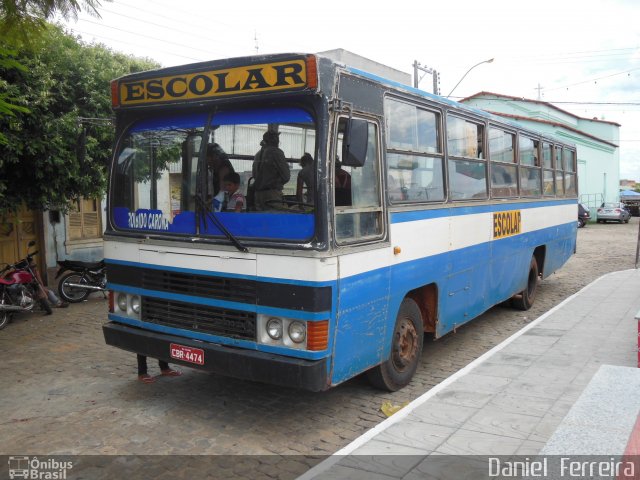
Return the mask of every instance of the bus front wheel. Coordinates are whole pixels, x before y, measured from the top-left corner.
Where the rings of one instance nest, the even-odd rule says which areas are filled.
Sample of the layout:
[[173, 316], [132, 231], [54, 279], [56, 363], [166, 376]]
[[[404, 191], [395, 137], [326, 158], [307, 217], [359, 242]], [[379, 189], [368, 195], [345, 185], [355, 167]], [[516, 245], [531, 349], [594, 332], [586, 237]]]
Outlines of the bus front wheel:
[[368, 371], [368, 377], [373, 386], [390, 391], [396, 391], [407, 385], [411, 380], [417, 368], [421, 357], [424, 337], [421, 312], [415, 301], [406, 297], [400, 306], [395, 325], [392, 340], [390, 357], [384, 362]]
[[512, 303], [515, 308], [525, 311], [531, 308], [535, 300], [538, 285], [539, 271], [535, 256], [533, 256], [530, 263], [526, 288], [521, 292], [513, 297]]

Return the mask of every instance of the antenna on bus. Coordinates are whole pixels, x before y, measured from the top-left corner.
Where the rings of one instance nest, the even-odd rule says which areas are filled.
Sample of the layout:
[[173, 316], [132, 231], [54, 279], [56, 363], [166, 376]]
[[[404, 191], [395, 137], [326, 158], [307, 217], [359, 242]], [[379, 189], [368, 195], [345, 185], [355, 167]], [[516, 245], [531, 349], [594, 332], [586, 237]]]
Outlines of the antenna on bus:
[[254, 30], [254, 35], [255, 47], [255, 51], [257, 55], [259, 52], [259, 47], [258, 43], [257, 30]]

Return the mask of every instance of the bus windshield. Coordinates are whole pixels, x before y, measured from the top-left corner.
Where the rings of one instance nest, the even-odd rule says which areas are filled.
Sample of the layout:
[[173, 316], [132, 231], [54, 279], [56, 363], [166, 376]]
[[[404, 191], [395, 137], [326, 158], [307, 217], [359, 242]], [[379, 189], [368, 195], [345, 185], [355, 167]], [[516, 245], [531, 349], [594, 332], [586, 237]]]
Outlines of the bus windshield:
[[111, 201], [111, 213], [114, 225], [119, 230], [153, 232], [161, 234], [215, 237], [224, 237], [220, 224], [235, 237], [298, 242], [309, 241], [314, 235], [314, 220], [316, 156], [316, 133], [314, 120], [306, 110], [293, 107], [264, 109], [224, 110], [179, 115], [155, 116], [135, 122], [123, 134], [114, 158]]

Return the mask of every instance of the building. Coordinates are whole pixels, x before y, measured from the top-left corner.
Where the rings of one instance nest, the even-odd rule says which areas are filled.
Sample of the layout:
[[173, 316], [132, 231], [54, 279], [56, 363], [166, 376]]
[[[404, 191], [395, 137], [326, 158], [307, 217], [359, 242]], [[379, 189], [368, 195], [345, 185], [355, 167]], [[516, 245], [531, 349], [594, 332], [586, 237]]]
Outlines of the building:
[[639, 184], [634, 180], [625, 179], [621, 179], [620, 182], [620, 188], [621, 190], [626, 189], [630, 189], [632, 190], [636, 188]]
[[399, 70], [343, 49], [335, 49], [317, 53], [319, 55], [327, 57], [337, 62], [341, 62], [352, 67], [368, 72], [405, 85], [412, 85], [411, 74]]
[[582, 202], [594, 207], [605, 201], [619, 201], [620, 168], [619, 163], [619, 124], [605, 120], [583, 118], [563, 110], [552, 104], [543, 101], [527, 99], [487, 92], [481, 92], [464, 99], [461, 102], [522, 124], [541, 132], [575, 144], [577, 149], [579, 184], [579, 197]]

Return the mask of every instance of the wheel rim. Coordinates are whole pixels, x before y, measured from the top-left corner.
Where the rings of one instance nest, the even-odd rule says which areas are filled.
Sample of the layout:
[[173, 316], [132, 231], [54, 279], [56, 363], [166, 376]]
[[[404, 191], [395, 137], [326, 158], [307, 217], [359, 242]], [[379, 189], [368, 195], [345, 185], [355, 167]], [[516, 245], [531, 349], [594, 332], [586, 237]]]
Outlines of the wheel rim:
[[410, 319], [406, 318], [400, 322], [395, 333], [395, 339], [393, 355], [392, 357], [394, 366], [396, 370], [401, 372], [408, 368], [415, 360], [417, 356], [418, 346], [418, 335], [413, 323]]
[[88, 282], [82, 276], [78, 275], [74, 275], [68, 277], [62, 285], [61, 288], [62, 291], [66, 297], [72, 300], [79, 300], [84, 298], [87, 294], [87, 290], [73, 287], [69, 286], [69, 282], [70, 283], [86, 284]]

